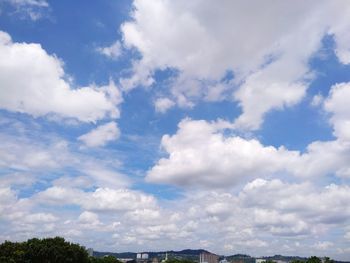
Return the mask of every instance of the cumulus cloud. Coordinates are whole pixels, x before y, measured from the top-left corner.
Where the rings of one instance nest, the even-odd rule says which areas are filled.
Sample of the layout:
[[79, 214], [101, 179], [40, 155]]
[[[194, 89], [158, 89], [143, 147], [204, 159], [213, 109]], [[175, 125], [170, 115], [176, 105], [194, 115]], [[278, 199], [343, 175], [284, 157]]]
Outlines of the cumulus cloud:
[[[166, 248], [177, 247], [180, 239], [184, 247], [192, 247], [196, 244], [207, 244], [213, 251], [230, 253], [234, 250], [243, 250], [255, 253], [265, 253], [267, 246], [273, 252], [288, 252], [311, 253], [307, 244], [313, 242], [315, 233], [322, 238], [327, 236], [328, 231], [348, 223], [350, 212], [348, 205], [350, 198], [349, 186], [333, 185], [322, 187], [316, 187], [309, 183], [288, 183], [277, 179], [267, 180], [259, 178], [248, 183], [236, 193], [224, 191], [192, 191], [177, 199], [159, 203], [154, 196], [133, 190], [121, 189], [101, 188], [91, 191], [63, 186], [50, 187], [26, 199], [19, 199], [11, 189], [0, 189], [1, 197], [0, 208], [6, 209], [5, 224], [11, 223], [20, 231], [43, 233], [35, 229], [44, 225], [46, 233], [59, 233], [82, 240], [88, 238], [95, 242], [101, 241], [105, 247], [110, 245], [105, 240], [114, 240], [114, 244], [126, 249], [131, 245], [136, 248], [161, 246], [166, 239]], [[313, 248], [328, 253], [333, 247], [326, 242], [322, 242]], [[77, 205], [82, 211], [73, 214], [64, 209], [64, 205]], [[48, 209], [53, 208], [54, 213], [41, 213], [33, 212], [42, 204]], [[292, 243], [282, 237], [297, 238], [299, 245]], [[8, 228], [4, 233], [9, 233], [14, 229]], [[279, 246], [273, 246], [277, 239]], [[75, 232], [69, 231], [74, 226]], [[339, 248], [346, 248], [340, 244]]]
[[322, 105], [326, 111], [330, 113], [330, 122], [333, 127], [336, 138], [330, 141], [315, 141], [309, 144], [304, 152], [288, 150], [284, 147], [264, 146], [256, 139], [246, 139], [236, 135], [229, 135], [224, 129], [232, 130], [237, 125], [223, 122], [210, 123], [202, 120], [198, 121], [187, 119], [180, 122], [176, 134], [172, 135], [164, 135], [160, 144], [168, 156], [161, 159], [148, 172], [146, 179], [151, 182], [188, 186], [223, 187], [229, 187], [254, 177], [270, 177], [277, 174], [292, 175], [307, 178], [334, 175], [348, 179], [350, 175], [350, 137], [349, 133], [350, 127], [350, 111], [347, 105], [350, 98], [350, 88], [348, 83], [340, 83], [331, 87], [330, 94], [324, 101]]
[[[324, 36], [333, 35], [336, 46], [336, 53], [341, 63], [348, 63], [349, 51], [348, 31], [350, 24], [348, 19], [350, 8], [346, 1], [308, 1], [303, 4], [254, 2], [253, 6], [245, 1], [225, 1], [219, 5], [208, 1], [197, 1], [193, 2], [157, 0], [151, 3], [141, 0], [135, 0], [131, 15], [133, 19], [123, 24], [121, 29], [125, 46], [129, 48], [135, 48], [141, 53], [141, 59], [134, 62], [134, 73], [132, 77], [121, 81], [126, 90], [139, 85], [151, 85], [154, 81], [153, 75], [155, 71], [168, 68], [173, 69], [179, 73], [171, 89], [171, 93], [176, 102], [181, 97], [193, 103], [201, 99], [215, 98], [214, 100], [226, 98], [228, 94], [234, 94], [234, 98], [242, 108], [242, 114], [235, 122], [237, 128], [246, 129], [259, 129], [266, 113], [273, 109], [281, 109], [295, 105], [304, 97], [309, 84], [313, 77], [308, 61], [319, 49]], [[229, 70], [235, 75], [228, 85], [222, 81]]]
[[83, 211], [85, 212], [81, 213], [78, 219], [79, 223], [88, 225], [93, 226], [100, 225], [101, 223], [99, 219], [98, 214], [91, 212], [87, 211]]
[[[262, 209], [263, 213], [277, 212], [281, 215], [290, 215], [290, 222], [298, 223], [295, 217], [301, 218], [306, 222], [330, 224], [346, 222], [350, 211], [344, 204], [348, 202], [349, 198], [349, 186], [332, 184], [324, 188], [319, 189], [309, 183], [295, 184], [284, 183], [277, 179], [272, 180], [256, 179], [245, 186], [240, 194], [240, 200], [244, 203], [246, 207], [251, 207], [258, 211]], [[274, 218], [278, 220], [283, 220], [283, 216], [271, 216], [270, 221], [266, 220], [265, 224], [273, 224]], [[263, 195], [264, 191], [270, 193], [270, 195]]]
[[54, 114], [67, 118], [74, 118], [84, 122], [95, 122], [106, 117], [115, 118], [119, 118], [119, 113], [118, 104], [121, 100], [119, 91], [112, 82], [107, 86], [99, 87], [85, 87], [74, 89], [66, 79], [62, 63], [56, 56], [48, 54], [39, 44], [27, 43], [20, 43], [12, 42], [11, 38], [6, 32], [0, 32], [0, 108], [10, 111], [26, 113], [36, 117]]
[[99, 126], [95, 129], [89, 132], [78, 137], [78, 140], [82, 141], [86, 146], [91, 147], [97, 147], [104, 146], [109, 142], [114, 141], [118, 139], [120, 135], [120, 131], [115, 122], [109, 122], [109, 123]]
[[161, 144], [169, 156], [165, 158], [160, 159], [156, 165], [149, 171], [146, 178], [149, 182], [168, 183], [183, 186], [229, 187], [243, 181], [255, 176], [271, 175], [279, 171], [283, 171], [285, 166], [299, 155], [295, 152], [291, 152], [282, 147], [278, 148], [270, 146], [264, 146], [258, 141], [254, 139], [248, 140], [242, 138], [238, 136], [233, 136], [225, 137], [220, 126], [203, 121], [195, 121], [186, 119], [179, 123], [179, 130], [175, 135], [171, 136], [167, 135], [163, 136]]
[[35, 197], [37, 202], [62, 205], [67, 204], [76, 204], [87, 210], [94, 211], [108, 211], [123, 212], [137, 209], [152, 208], [156, 207], [156, 201], [153, 196], [148, 195], [135, 191], [127, 189], [121, 189], [99, 188], [92, 192], [86, 192], [78, 188], [72, 188], [55, 186], [44, 190], [46, 191], [41, 192]]
[[350, 96], [350, 83], [341, 83], [335, 85], [331, 87], [330, 94], [324, 103], [325, 110], [332, 114], [330, 121], [334, 128], [334, 135], [338, 138], [343, 141], [343, 140], [350, 141], [350, 109], [348, 103]]
[[[327, 184], [324, 176], [341, 177], [344, 183], [350, 176], [349, 110], [346, 103], [350, 100], [349, 83], [334, 84], [327, 98], [315, 97], [314, 105], [321, 106], [330, 116], [330, 123], [334, 130], [334, 140], [312, 142], [302, 151], [291, 151], [284, 147], [266, 145], [257, 138], [243, 137], [235, 133], [235, 129], [258, 129], [268, 111], [295, 105], [304, 97], [313, 75], [307, 60], [319, 49], [322, 37], [330, 33], [334, 37], [337, 56], [342, 63], [348, 63], [348, 40], [343, 34], [348, 29], [348, 9], [345, 2], [320, 1], [315, 9], [315, 1], [308, 1], [302, 4], [279, 3], [266, 10], [267, 5], [257, 2], [255, 9], [245, 2], [225, 2], [215, 7], [209, 2], [195, 2], [156, 0], [151, 3], [136, 0], [132, 20], [123, 24], [124, 44], [139, 51], [142, 59], [133, 61], [134, 76], [121, 82], [126, 90], [138, 85], [152, 85], [155, 71], [169, 68], [178, 74], [169, 92], [161, 93], [171, 95], [155, 100], [155, 110], [162, 113], [177, 105], [191, 108], [197, 100], [219, 101], [233, 96], [244, 112], [232, 123], [224, 121], [182, 120], [174, 134], [164, 135], [160, 144], [165, 154], [146, 174], [147, 182], [175, 185], [182, 187], [181, 194], [172, 201], [132, 188], [131, 180], [119, 172], [119, 164], [108, 149], [93, 149], [105, 153], [104, 160], [85, 155], [87, 148], [58, 139], [49, 140], [39, 132], [40, 140], [34, 140], [36, 132], [31, 131], [31, 138], [23, 138], [26, 132], [19, 128], [21, 134], [9, 135], [0, 134], [0, 168], [10, 172], [0, 178], [0, 239], [25, 239], [32, 236], [62, 235], [97, 249], [148, 250], [158, 247], [166, 249], [193, 247], [199, 244], [219, 253], [231, 254], [236, 250], [254, 254], [279, 253], [299, 253], [307, 255], [313, 250], [317, 253], [340, 253], [348, 259], [349, 219], [350, 185]], [[37, 44], [15, 43], [8, 34], [1, 32], [0, 40], [0, 107], [7, 110], [26, 113], [36, 117], [56, 115], [81, 121], [104, 123], [77, 139], [89, 147], [99, 147], [119, 138], [119, 130], [116, 122], [104, 118], [118, 118], [122, 94], [112, 81], [107, 85], [73, 88], [64, 72], [62, 62]], [[44, 188], [23, 197], [17, 185], [28, 184], [39, 181]], [[121, 50], [113, 46], [100, 49], [106, 56], [113, 56]], [[233, 80], [227, 80], [227, 71], [233, 72]], [[321, 240], [333, 240], [314, 242], [315, 234]], [[3, 122], [2, 130], [9, 125]]]
[[305, 153], [301, 154], [299, 159], [290, 169], [294, 174], [302, 176], [311, 177], [330, 175], [334, 175], [345, 178], [349, 178], [350, 174], [350, 160], [349, 156], [350, 152], [350, 137], [349, 133], [350, 123], [350, 112], [347, 103], [350, 98], [350, 88], [349, 83], [340, 83], [332, 86], [328, 97], [322, 100], [323, 109], [330, 115], [330, 123], [333, 128], [333, 132], [335, 139], [331, 141], [314, 141], [308, 145]]

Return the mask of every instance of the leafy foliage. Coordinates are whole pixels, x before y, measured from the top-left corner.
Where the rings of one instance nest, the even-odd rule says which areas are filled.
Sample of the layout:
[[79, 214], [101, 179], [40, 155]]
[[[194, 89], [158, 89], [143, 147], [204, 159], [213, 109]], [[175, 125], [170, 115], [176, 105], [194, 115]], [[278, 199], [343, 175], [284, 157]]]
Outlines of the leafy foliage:
[[194, 261], [187, 259], [180, 259], [174, 258], [170, 258], [165, 262], [168, 263], [194, 263]]
[[6, 241], [0, 245], [0, 263], [10, 263], [14, 262], [19, 263], [25, 263], [29, 262], [34, 263], [69, 263], [73, 262], [78, 263], [89, 263], [89, 259], [88, 255], [86, 251], [82, 246], [65, 241], [62, 237], [56, 237], [54, 238], [48, 238], [40, 239], [34, 238], [29, 240], [25, 242], [12, 242]]
[[329, 257], [325, 257], [323, 261], [319, 258], [315, 256], [312, 256], [310, 257], [305, 260], [294, 260], [290, 262], [293, 263], [323, 263], [321, 262], [328, 263], [334, 263], [335, 261], [330, 259]]

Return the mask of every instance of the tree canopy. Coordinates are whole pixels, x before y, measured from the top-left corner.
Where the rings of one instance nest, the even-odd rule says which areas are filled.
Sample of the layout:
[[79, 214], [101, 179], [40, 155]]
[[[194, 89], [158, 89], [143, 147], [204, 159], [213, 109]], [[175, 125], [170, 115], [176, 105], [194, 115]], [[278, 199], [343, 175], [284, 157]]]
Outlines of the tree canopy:
[[73, 262], [80, 263], [88, 263], [89, 259], [88, 254], [84, 247], [83, 247], [78, 244], [71, 243], [64, 240], [64, 238], [58, 237], [53, 238], [46, 238], [42, 239], [34, 238], [24, 242], [12, 242], [6, 241], [0, 245], [0, 263], [10, 263], [14, 262], [19, 263], [25, 263], [29, 262], [34, 263], [69, 263]]

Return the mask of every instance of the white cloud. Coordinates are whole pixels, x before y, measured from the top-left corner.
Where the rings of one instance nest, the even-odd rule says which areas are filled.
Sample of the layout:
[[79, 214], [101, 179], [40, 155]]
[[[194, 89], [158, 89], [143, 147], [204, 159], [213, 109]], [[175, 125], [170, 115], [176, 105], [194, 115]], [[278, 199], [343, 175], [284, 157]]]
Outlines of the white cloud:
[[98, 211], [102, 212], [106, 211], [123, 212], [138, 209], [156, 208], [156, 201], [153, 196], [147, 195], [136, 191], [125, 189], [121, 189], [99, 188], [92, 192], [86, 192], [77, 188], [59, 187], [55, 186], [45, 190], [45, 191], [39, 193], [36, 197], [36, 201], [40, 203], [44, 203], [61, 205], [68, 204], [74, 204], [79, 205], [83, 208], [90, 211]]
[[4, 187], [0, 188], [0, 196], [1, 200], [0, 205], [0, 211], [3, 215], [6, 210], [4, 209], [7, 209], [13, 205], [17, 198], [17, 197], [14, 191], [12, 191], [10, 187], [2, 188]]
[[307, 146], [306, 153], [300, 154], [300, 158], [297, 159], [290, 163], [289, 171], [294, 174], [301, 177], [317, 177], [329, 175], [335, 175], [343, 177], [350, 177], [350, 170], [349, 163], [350, 159], [349, 155], [350, 151], [350, 147], [349, 143], [338, 140], [332, 141], [316, 141]]
[[[348, 63], [349, 52], [348, 29], [350, 28], [349, 17], [350, 7], [346, 1], [310, 1], [300, 4], [286, 2], [270, 3], [256, 1], [252, 4], [245, 1], [225, 1], [219, 5], [209, 1], [175, 1], [158, 0], [151, 3], [143, 0], [135, 0], [132, 15], [133, 20], [123, 24], [121, 28], [124, 39], [124, 45], [128, 48], [136, 48], [142, 57], [134, 62], [134, 75], [129, 79], [120, 80], [126, 90], [139, 85], [149, 86], [154, 82], [153, 75], [155, 71], [168, 68], [176, 70], [179, 74], [171, 89], [173, 100], [177, 101], [180, 96], [193, 104], [200, 99], [215, 100], [227, 98], [228, 94], [232, 93], [244, 112], [236, 121], [236, 127], [244, 129], [258, 129], [263, 121], [265, 114], [273, 109], [281, 109], [295, 105], [304, 97], [309, 84], [313, 77], [312, 70], [307, 62], [319, 50], [323, 37], [328, 34], [333, 35], [336, 43], [336, 53], [341, 63]], [[233, 71], [234, 79], [227, 84], [222, 81], [227, 71]]]
[[317, 95], [313, 96], [311, 103], [311, 106], [316, 107], [317, 107], [323, 104], [324, 100], [324, 97], [320, 94], [315, 94]]
[[[327, 240], [327, 234], [348, 224], [350, 212], [348, 205], [350, 196], [349, 186], [331, 185], [324, 187], [316, 187], [308, 183], [289, 183], [278, 180], [255, 179], [236, 193], [217, 191], [189, 191], [181, 198], [158, 203], [153, 196], [132, 190], [100, 188], [94, 191], [84, 191], [76, 188], [62, 187], [51, 187], [26, 199], [18, 199], [10, 189], [6, 190], [7, 194], [2, 194], [2, 201], [7, 200], [5, 224], [10, 223], [14, 225], [5, 230], [4, 234], [15, 233], [43, 233], [50, 234], [59, 233], [65, 236], [72, 236], [76, 240], [90, 240], [96, 249], [109, 246], [109, 242], [101, 241], [113, 239], [122, 250], [132, 247], [138, 250], [143, 248], [146, 250], [156, 246], [166, 249], [175, 248], [192, 247], [199, 243], [208, 244], [211, 250], [219, 253], [226, 249], [244, 251], [255, 254], [266, 253], [266, 246], [271, 253], [291, 251], [306, 254], [318, 252], [328, 253], [335, 247], [324, 241], [311, 249], [309, 245], [314, 239], [316, 233], [321, 240]], [[78, 205], [82, 212], [72, 214], [70, 210], [62, 210], [63, 205]], [[44, 204], [46, 209], [54, 208], [54, 214], [31, 212], [41, 207]], [[290, 238], [298, 240], [298, 244], [289, 242]], [[336, 244], [338, 248], [345, 248], [345, 245]], [[226, 255], [232, 251], [225, 250]]]
[[169, 156], [165, 158], [160, 159], [156, 165], [148, 172], [146, 179], [150, 182], [174, 184], [182, 186], [228, 187], [257, 176], [269, 176], [277, 172], [285, 170], [285, 166], [299, 156], [298, 153], [288, 151], [282, 147], [278, 148], [270, 146], [264, 146], [258, 141], [254, 139], [246, 140], [237, 136], [224, 136], [222, 129], [218, 123], [210, 123], [203, 121], [194, 121], [186, 119], [179, 123], [179, 129], [175, 135], [171, 136], [167, 135], [163, 136], [161, 144]]
[[330, 121], [334, 128], [334, 134], [338, 139], [343, 140], [350, 141], [350, 109], [349, 105], [350, 95], [350, 83], [341, 83], [335, 85], [331, 88], [329, 97], [325, 100], [324, 104], [325, 110], [332, 114]]
[[124, 187], [129, 187], [131, 183], [131, 179], [127, 176], [117, 171], [100, 166], [96, 163], [92, 163], [91, 165], [88, 165], [82, 169], [81, 170], [84, 174], [88, 175], [93, 182], [100, 187], [125, 188]]
[[[243, 111], [243, 112], [235, 121], [236, 128], [241, 129], [255, 130], [259, 128], [263, 121], [264, 114], [268, 112], [272, 109], [280, 109], [297, 104], [304, 96], [307, 88], [307, 84], [301, 80], [301, 76], [305, 75], [307, 71], [303, 65], [295, 65], [294, 73], [291, 64], [282, 60], [278, 60], [277, 62], [272, 63], [265, 68], [249, 76], [241, 86], [239, 90], [235, 92], [234, 97], [239, 103]], [[299, 71], [306, 71], [303, 73]]]
[[332, 242], [328, 241], [320, 241], [316, 243], [312, 246], [312, 247], [318, 250], [327, 250], [331, 248], [331, 246], [332, 248], [334, 244]]
[[38, 44], [16, 43], [12, 42], [10, 36], [4, 32], [0, 32], [0, 108], [12, 111], [30, 114], [35, 117], [44, 116], [51, 114], [55, 114], [67, 118], [74, 118], [84, 122], [95, 122], [106, 117], [115, 118], [119, 117], [118, 103], [120, 103], [120, 92], [111, 81], [110, 86], [96, 87], [85, 87], [73, 89], [65, 79], [66, 77], [62, 66], [62, 62], [54, 55], [50, 55]]
[[[287, 231], [293, 231], [292, 226], [288, 230], [287, 225], [292, 224], [296, 226], [300, 223], [300, 227], [305, 226], [300, 229], [306, 232], [313, 231], [310, 225], [325, 224], [329, 225], [347, 222], [350, 212], [349, 208], [345, 205], [350, 199], [349, 190], [349, 186], [336, 185], [332, 184], [324, 188], [319, 189], [307, 183], [299, 184], [292, 184], [284, 183], [277, 179], [268, 181], [260, 179], [257, 179], [246, 185], [240, 195], [240, 199], [243, 203], [245, 207], [250, 207], [258, 212], [256, 220], [264, 225], [271, 225], [283, 223]], [[263, 216], [258, 215], [267, 215], [266, 220], [263, 220]], [[268, 196], [263, 193], [270, 193]], [[284, 218], [288, 221], [283, 222]]]
[[[347, 8], [341, 11], [345, 14], [344, 15], [337, 17], [336, 16], [337, 23], [335, 23], [331, 26], [329, 34], [334, 34], [335, 42], [336, 47], [335, 52], [337, 56], [341, 63], [345, 64], [349, 64], [350, 62], [350, 45], [349, 47], [350, 38], [349, 34], [348, 34], [350, 26], [349, 27], [349, 22], [347, 18], [350, 14], [350, 10]], [[338, 4], [336, 2], [332, 2], [333, 6]], [[345, 1], [344, 2], [345, 4], [349, 4]]]
[[116, 59], [122, 54], [122, 50], [121, 43], [118, 41], [117, 41], [110, 46], [106, 47], [101, 47], [96, 50], [99, 52], [99, 53], [112, 59]]
[[79, 223], [88, 225], [97, 226], [95, 225], [100, 225], [101, 223], [97, 214], [92, 212], [87, 211], [83, 211], [85, 212], [81, 213], [78, 219]]
[[174, 102], [168, 98], [159, 98], [155, 101], [154, 105], [157, 112], [164, 113], [170, 109], [171, 108], [175, 106], [175, 102]]
[[230, 187], [250, 178], [263, 177], [269, 178], [274, 175], [279, 174], [308, 178], [312, 178], [334, 175], [344, 178], [350, 178], [350, 132], [350, 113], [348, 105], [350, 98], [350, 87], [348, 83], [340, 83], [332, 87], [328, 98], [324, 99], [323, 105], [325, 110], [331, 114], [330, 121], [333, 126], [336, 139], [331, 141], [315, 141], [309, 144], [304, 152], [291, 151], [283, 147], [264, 146], [256, 139], [247, 139], [234, 135], [229, 135], [224, 129], [231, 129], [237, 125], [223, 122], [211, 123], [204, 121], [194, 121], [186, 119], [179, 123], [177, 133], [171, 136], [165, 134], [162, 139], [161, 144], [168, 157], [161, 158], [148, 172], [146, 179], [150, 182], [173, 184], [183, 186]]
[[152, 208], [156, 206], [156, 201], [153, 196], [147, 195], [140, 192], [130, 190], [126, 189], [119, 189], [115, 190], [107, 188], [99, 188], [86, 200], [84, 202], [83, 206], [90, 210], [99, 211], [125, 211], [146, 208]]
[[[0, 169], [4, 170], [4, 173], [0, 180], [0, 185], [27, 187], [38, 181], [50, 182], [58, 186], [70, 185], [72, 187], [86, 188], [93, 187], [107, 187], [120, 188], [127, 187], [131, 184], [131, 180], [124, 174], [120, 172], [122, 165], [117, 156], [110, 152], [102, 159], [98, 157], [89, 155], [90, 151], [86, 148], [80, 147], [74, 142], [70, 143], [53, 134], [44, 131], [40, 125], [25, 128], [21, 127], [22, 122], [17, 122], [14, 124], [6, 124], [0, 134], [0, 162]], [[59, 171], [63, 173], [61, 178], [52, 175]], [[96, 149], [96, 151], [104, 151], [104, 149]]]
[[14, 5], [23, 6], [27, 5], [30, 6], [47, 7], [49, 6], [46, 0], [9, 0], [7, 1]]
[[120, 131], [115, 122], [109, 122], [109, 123], [99, 126], [95, 129], [89, 132], [78, 137], [78, 140], [82, 141], [86, 146], [91, 147], [97, 147], [104, 146], [109, 142], [114, 141], [118, 139], [120, 135]]
[[[41, 169], [50, 170], [59, 167], [64, 162], [69, 160], [66, 159], [67, 149], [67, 144], [63, 141], [52, 141], [44, 143], [40, 142], [35, 143], [27, 138], [19, 136], [12, 136], [0, 134], [0, 138], [2, 142], [0, 146], [0, 167], [23, 171], [36, 171]], [[25, 173], [24, 176], [28, 176]]]
[[23, 16], [21, 17], [27, 18], [27, 17], [34, 21], [35, 21], [47, 15], [50, 6], [46, 0], [4, 0], [3, 2], [7, 3], [14, 7], [16, 9], [16, 13], [18, 13]]
[[71, 177], [67, 176], [63, 176], [57, 179], [56, 179], [52, 182], [53, 186], [63, 187], [67, 185], [74, 188], [85, 188], [92, 187], [93, 185], [93, 180], [90, 178], [86, 176], [79, 176]]
[[57, 221], [58, 219], [57, 217], [49, 213], [36, 213], [27, 215], [23, 218], [22, 217], [22, 222], [29, 223], [35, 223], [39, 224], [44, 223], [49, 223]]

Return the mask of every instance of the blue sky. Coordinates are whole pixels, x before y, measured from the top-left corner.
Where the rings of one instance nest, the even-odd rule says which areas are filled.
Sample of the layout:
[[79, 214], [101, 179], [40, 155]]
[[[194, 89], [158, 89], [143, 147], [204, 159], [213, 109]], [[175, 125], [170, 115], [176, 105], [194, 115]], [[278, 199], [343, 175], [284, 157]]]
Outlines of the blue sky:
[[0, 241], [59, 235], [97, 250], [130, 251], [202, 248], [221, 254], [247, 253], [256, 256], [277, 254], [330, 256], [337, 259], [349, 259], [350, 229], [349, 225], [350, 177], [350, 41], [350, 5], [347, 1], [269, 2], [224, 1], [220, 6], [212, 1], [98, 1], [88, 4], [82, 1], [4, 0], [0, 4]]

